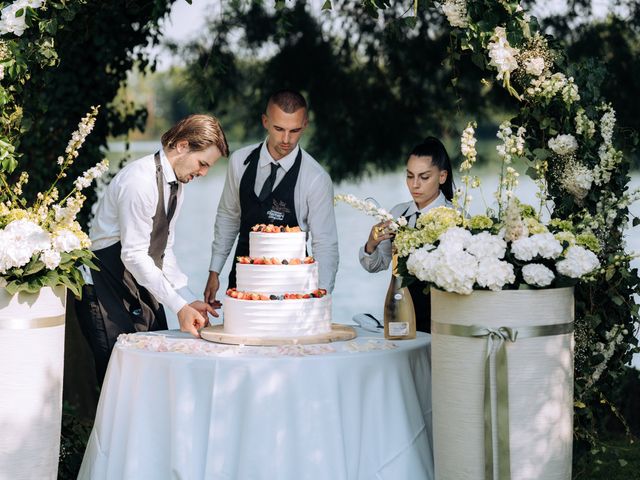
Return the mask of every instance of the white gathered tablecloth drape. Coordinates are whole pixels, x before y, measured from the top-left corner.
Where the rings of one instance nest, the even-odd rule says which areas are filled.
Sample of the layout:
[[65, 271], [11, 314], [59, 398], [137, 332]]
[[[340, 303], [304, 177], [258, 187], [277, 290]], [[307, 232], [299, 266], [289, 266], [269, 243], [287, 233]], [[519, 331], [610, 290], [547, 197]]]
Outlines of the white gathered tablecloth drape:
[[233, 346], [214, 344], [172, 331], [121, 336], [113, 352], [100, 398], [96, 419], [78, 479], [157, 480], [167, 479], [272, 480], [345, 480], [350, 479], [433, 480], [431, 423], [430, 336], [419, 333], [416, 340], [387, 341], [380, 335], [357, 329], [358, 337], [351, 341], [319, 345], [276, 347]]

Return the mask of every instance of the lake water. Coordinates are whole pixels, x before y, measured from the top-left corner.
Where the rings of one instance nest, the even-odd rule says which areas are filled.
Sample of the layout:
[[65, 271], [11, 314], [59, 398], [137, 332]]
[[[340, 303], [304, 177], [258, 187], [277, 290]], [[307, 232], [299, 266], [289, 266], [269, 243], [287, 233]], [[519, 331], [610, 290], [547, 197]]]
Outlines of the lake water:
[[[358, 262], [358, 249], [366, 240], [374, 219], [343, 203], [336, 205], [336, 217], [339, 239], [340, 264], [333, 294], [333, 318], [335, 322], [350, 323], [354, 314], [368, 312], [382, 320], [383, 303], [390, 278], [390, 271], [372, 274], [365, 271]], [[210, 171], [206, 177], [196, 179], [186, 186], [184, 204], [177, 222], [175, 252], [182, 270], [188, 275], [190, 288], [196, 295], [202, 295], [207, 277], [215, 216], [224, 183], [227, 163], [222, 159]], [[335, 193], [350, 193], [360, 198], [373, 197], [385, 208], [389, 209], [399, 202], [412, 200], [406, 188], [403, 171], [372, 176], [357, 182], [346, 182], [334, 185]], [[536, 187], [530, 179], [523, 175], [517, 192], [522, 201], [536, 206]], [[482, 188], [486, 202], [490, 203], [497, 184], [497, 175], [483, 175]], [[628, 251], [640, 252], [640, 228], [628, 230], [627, 237]], [[231, 254], [222, 272], [219, 299], [223, 297], [232, 260]], [[473, 192], [474, 199], [469, 213], [480, 213], [485, 207], [479, 192]], [[134, 153], [134, 158], [154, 151], [156, 143], [144, 142], [142, 151]], [[168, 311], [169, 328], [178, 328], [177, 318]], [[640, 173], [632, 176], [632, 186], [640, 187]], [[640, 204], [635, 204], [631, 210], [635, 215], [640, 216]], [[635, 355], [634, 365], [640, 368], [640, 355]], [[640, 261], [636, 260], [632, 266], [640, 268]]]

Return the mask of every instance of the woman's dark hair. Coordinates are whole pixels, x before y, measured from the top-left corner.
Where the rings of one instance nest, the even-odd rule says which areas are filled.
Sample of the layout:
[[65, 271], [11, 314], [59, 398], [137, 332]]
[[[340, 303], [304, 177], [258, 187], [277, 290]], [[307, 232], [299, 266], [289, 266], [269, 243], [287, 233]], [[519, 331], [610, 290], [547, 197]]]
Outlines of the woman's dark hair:
[[447, 170], [447, 178], [440, 188], [447, 200], [452, 200], [454, 187], [452, 168], [449, 156], [443, 143], [435, 137], [427, 137], [419, 144], [414, 147], [410, 153], [410, 155], [421, 157], [431, 157], [432, 161], [432, 164], [441, 170]]

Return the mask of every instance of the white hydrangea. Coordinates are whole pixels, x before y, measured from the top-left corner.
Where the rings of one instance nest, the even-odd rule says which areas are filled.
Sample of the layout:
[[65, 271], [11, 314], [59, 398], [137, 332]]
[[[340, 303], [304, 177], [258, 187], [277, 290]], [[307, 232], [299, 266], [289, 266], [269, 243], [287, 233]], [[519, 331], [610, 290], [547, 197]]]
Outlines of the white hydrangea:
[[56, 232], [56, 235], [52, 243], [55, 250], [59, 252], [69, 252], [81, 248], [81, 242], [74, 232], [68, 229], [61, 229]]
[[488, 257], [480, 259], [478, 266], [478, 271], [476, 281], [479, 286], [487, 288], [493, 291], [499, 291], [506, 285], [515, 282], [515, 277], [513, 264], [493, 258]]
[[58, 251], [52, 249], [48, 249], [43, 252], [42, 253], [41, 259], [45, 265], [47, 269], [52, 270], [56, 268], [60, 264], [61, 256]]
[[557, 154], [561, 156], [573, 154], [578, 148], [578, 144], [574, 136], [570, 134], [560, 134], [553, 138], [548, 141], [548, 146]]
[[497, 79], [501, 80], [506, 75], [518, 68], [518, 64], [516, 58], [519, 52], [516, 48], [511, 47], [506, 37], [506, 31], [504, 27], [496, 27], [489, 43], [488, 46], [490, 60], [489, 64], [498, 70]]
[[524, 265], [522, 271], [523, 278], [526, 283], [533, 286], [545, 287], [551, 284], [555, 277], [554, 273], [544, 265], [536, 263]]
[[435, 250], [429, 251], [423, 248], [417, 250], [408, 256], [407, 263], [407, 268], [410, 273], [420, 280], [430, 282], [447, 291], [463, 294], [471, 294], [478, 271], [478, 263], [476, 258], [463, 250], [456, 251], [444, 249], [440, 247]]
[[430, 251], [434, 248], [430, 244], [428, 248], [422, 247], [417, 249], [409, 255], [406, 264], [408, 272], [420, 280], [427, 281], [430, 277], [429, 271], [432, 267], [432, 255]]
[[511, 247], [511, 251], [518, 260], [525, 261], [529, 261], [538, 256], [551, 259], [556, 258], [562, 253], [562, 246], [552, 233], [545, 233], [535, 234], [525, 238], [518, 239], [512, 242]]
[[472, 237], [472, 233], [462, 227], [454, 227], [450, 228], [440, 235], [439, 240], [440, 244], [439, 249], [451, 251], [459, 251], [464, 249], [470, 244]]
[[556, 264], [557, 271], [563, 275], [572, 278], [579, 278], [593, 271], [600, 266], [600, 262], [595, 254], [589, 250], [577, 245], [573, 245], [568, 248], [563, 260], [558, 261]]
[[472, 255], [464, 251], [444, 251], [439, 248], [432, 253], [434, 266], [428, 281], [430, 281], [447, 291], [462, 294], [471, 294], [478, 272], [478, 263], [476, 258]]
[[529, 74], [535, 76], [540, 76], [543, 72], [545, 68], [545, 63], [543, 57], [534, 57], [527, 60], [525, 64], [525, 71]]
[[562, 244], [558, 241], [552, 233], [547, 232], [532, 235], [530, 238], [535, 245], [539, 256], [548, 259], [554, 259], [560, 256], [563, 250]]
[[456, 27], [465, 28], [469, 25], [469, 20], [467, 12], [466, 2], [463, 0], [446, 0], [442, 3], [441, 8], [451, 26]]
[[48, 233], [38, 225], [30, 220], [23, 219], [21, 220], [16, 220], [8, 224], [5, 229], [0, 231], [0, 273], [4, 273], [11, 268], [24, 266], [29, 262], [33, 255], [49, 248], [51, 244], [50, 238]]
[[506, 253], [507, 244], [504, 239], [499, 236], [484, 231], [474, 235], [467, 248], [467, 251], [479, 259], [487, 258], [502, 259]]

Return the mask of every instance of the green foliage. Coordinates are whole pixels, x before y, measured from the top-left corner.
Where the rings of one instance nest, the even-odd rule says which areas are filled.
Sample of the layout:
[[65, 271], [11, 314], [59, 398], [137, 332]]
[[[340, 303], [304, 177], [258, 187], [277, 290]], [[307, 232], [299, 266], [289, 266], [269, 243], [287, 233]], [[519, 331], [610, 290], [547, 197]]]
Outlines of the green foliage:
[[[28, 82], [21, 92], [18, 103], [24, 111], [19, 150], [22, 155], [21, 168], [31, 172], [31, 179], [25, 191], [26, 195], [34, 195], [48, 184], [51, 170], [60, 151], [64, 151], [67, 139], [76, 126], [76, 119], [81, 118], [90, 105], [103, 105], [102, 113], [85, 144], [82, 155], [70, 169], [67, 178], [62, 180], [61, 188], [68, 188], [73, 179], [89, 166], [102, 159], [107, 138], [125, 134], [133, 129], [143, 129], [147, 116], [147, 109], [129, 102], [113, 103], [119, 88], [126, 82], [127, 73], [136, 63], [142, 69], [155, 67], [153, 61], [137, 47], [158, 44], [160, 33], [157, 22], [168, 13], [173, 0], [134, 0], [125, 2], [88, 1], [73, 9], [73, 20], [55, 33], [56, 69], [33, 68]], [[57, 18], [70, 15], [69, 2], [47, 2], [59, 13]], [[88, 199], [80, 218], [85, 224], [96, 194], [92, 189], [86, 192]]]
[[[430, 133], [445, 138], [456, 134], [466, 118], [455, 110], [477, 114], [484, 101], [476, 90], [483, 74], [466, 58], [454, 64], [448, 61], [447, 50], [450, 40], [442, 14], [420, 4], [415, 28], [402, 20], [414, 12], [409, 5], [399, 14], [393, 8], [379, 12], [380, 21], [365, 14], [376, 5], [339, 0], [332, 2], [333, 11], [320, 17], [313, 16], [302, 1], [292, 3], [277, 11], [268, 8], [270, 2], [227, 2], [223, 13], [210, 21], [208, 32], [179, 52], [187, 64], [187, 91], [191, 92], [190, 104], [194, 110], [210, 110], [224, 120], [225, 126], [240, 124], [246, 140], [263, 136], [260, 120], [269, 92], [288, 87], [301, 90], [309, 101], [311, 117], [307, 148], [327, 166], [335, 180], [357, 177], [374, 171], [394, 169], [405, 160], [411, 148]], [[496, 89], [496, 106], [505, 101], [506, 95]], [[460, 79], [454, 89], [449, 82], [453, 75]], [[329, 25], [333, 25], [333, 34], [329, 33]]]
[[58, 475], [58, 480], [75, 480], [78, 475], [86, 446], [88, 442], [92, 426], [90, 422], [81, 419], [70, 405], [64, 404], [63, 408]]

